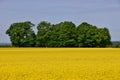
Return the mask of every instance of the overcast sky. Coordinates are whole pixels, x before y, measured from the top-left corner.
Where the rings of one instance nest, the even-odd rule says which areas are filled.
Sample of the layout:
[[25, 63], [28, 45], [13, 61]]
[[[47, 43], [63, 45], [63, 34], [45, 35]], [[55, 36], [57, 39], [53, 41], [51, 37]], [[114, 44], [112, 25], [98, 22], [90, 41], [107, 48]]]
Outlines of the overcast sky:
[[37, 25], [40, 21], [46, 21], [50, 22], [54, 24], [64, 21], [71, 21], [75, 23], [77, 25], [81, 24], [83, 22], [87, 22], [90, 24], [95, 25], [98, 27], [107, 27], [110, 31], [112, 41], [120, 41], [120, 0], [0, 0], [0, 43], [8, 43], [10, 42], [9, 38], [5, 33], [8, 28], [9, 28], [10, 24], [17, 22], [30, 21], [35, 24]]

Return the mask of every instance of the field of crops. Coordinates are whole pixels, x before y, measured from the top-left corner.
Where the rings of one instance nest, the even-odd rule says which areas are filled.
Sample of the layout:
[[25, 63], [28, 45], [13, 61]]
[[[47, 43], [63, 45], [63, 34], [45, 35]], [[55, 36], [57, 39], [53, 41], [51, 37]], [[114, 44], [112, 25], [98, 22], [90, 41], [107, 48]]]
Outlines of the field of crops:
[[0, 80], [120, 80], [120, 49], [106, 48], [97, 48], [95, 49], [81, 48], [40, 48], [0, 48]]

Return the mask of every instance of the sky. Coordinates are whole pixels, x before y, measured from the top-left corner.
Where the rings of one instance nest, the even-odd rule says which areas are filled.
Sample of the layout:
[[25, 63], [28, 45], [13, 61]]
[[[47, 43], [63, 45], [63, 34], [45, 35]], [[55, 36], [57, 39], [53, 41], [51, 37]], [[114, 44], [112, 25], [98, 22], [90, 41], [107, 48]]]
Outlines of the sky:
[[47, 21], [52, 23], [53, 24], [59, 23], [65, 21], [71, 21], [77, 25], [77, 26], [83, 22], [87, 22], [100, 28], [106, 27], [109, 29], [112, 41], [120, 41], [120, 0], [0, 0], [0, 43], [10, 43], [10, 41], [9, 36], [5, 34], [6, 30], [9, 28], [12, 23], [19, 22], [30, 21], [36, 25], [34, 28], [35, 32], [37, 32], [36, 28], [37, 24], [41, 21]]

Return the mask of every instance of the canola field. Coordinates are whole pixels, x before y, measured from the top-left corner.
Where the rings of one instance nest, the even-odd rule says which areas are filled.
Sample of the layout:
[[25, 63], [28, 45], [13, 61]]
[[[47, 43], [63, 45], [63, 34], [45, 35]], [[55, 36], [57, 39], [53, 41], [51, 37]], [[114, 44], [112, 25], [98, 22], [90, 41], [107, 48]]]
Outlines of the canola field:
[[0, 48], [0, 80], [120, 80], [120, 49], [110, 48]]

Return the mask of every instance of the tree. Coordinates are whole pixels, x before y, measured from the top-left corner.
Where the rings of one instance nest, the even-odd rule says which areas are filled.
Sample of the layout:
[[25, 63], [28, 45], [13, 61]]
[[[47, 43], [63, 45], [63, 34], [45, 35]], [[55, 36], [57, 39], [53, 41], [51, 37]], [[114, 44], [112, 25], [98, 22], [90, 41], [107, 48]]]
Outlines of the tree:
[[5, 32], [10, 36], [10, 38], [12, 45], [12, 46], [19, 47], [35, 47], [33, 46], [42, 47], [79, 47], [105, 47], [111, 44], [111, 37], [108, 29], [106, 28], [97, 28], [97, 27], [92, 25], [85, 22], [84, 22], [77, 27], [76, 26], [73, 22], [66, 21], [58, 23], [59, 24], [50, 24], [52, 23], [45, 21], [41, 21], [38, 25], [37, 27], [38, 31], [36, 36], [34, 32], [32, 29], [32, 27], [35, 25], [30, 22], [31, 21], [28, 21], [24, 22], [20, 22], [11, 24], [9, 29]]
[[47, 47], [48, 45], [48, 44], [49, 38], [48, 40], [49, 37], [47, 33], [49, 32], [51, 27], [51, 23], [45, 21], [41, 21], [38, 25], [37, 27], [38, 31], [36, 37], [36, 46], [41, 47]]
[[78, 41], [78, 46], [81, 47], [105, 47], [111, 43], [111, 41], [109, 40], [111, 40], [109, 32], [110, 31], [106, 28], [98, 28], [95, 26], [89, 24], [85, 22], [84, 22], [77, 27]]
[[29, 21], [25, 21], [27, 22], [20, 22], [11, 24], [9, 29], [6, 31], [6, 35], [7, 33], [10, 37], [10, 41], [11, 39], [12, 46], [17, 47], [33, 47], [35, 44], [35, 34], [33, 30], [32, 31], [32, 27], [35, 25], [33, 24]]
[[[98, 40], [99, 38], [98, 43], [100, 47], [105, 47], [112, 44], [111, 39], [111, 37], [108, 29], [106, 28], [99, 28], [98, 31], [99, 36], [98, 38]], [[99, 41], [100, 40], [102, 41]]]
[[50, 38], [49, 46], [54, 47], [52, 46], [59, 47], [76, 47], [76, 36], [77, 38], [76, 33], [76, 28], [75, 24], [71, 22], [65, 21], [66, 22], [62, 22], [58, 24], [53, 25], [52, 29], [51, 27], [51, 32], [49, 32], [49, 37], [50, 35], [49, 40]]

